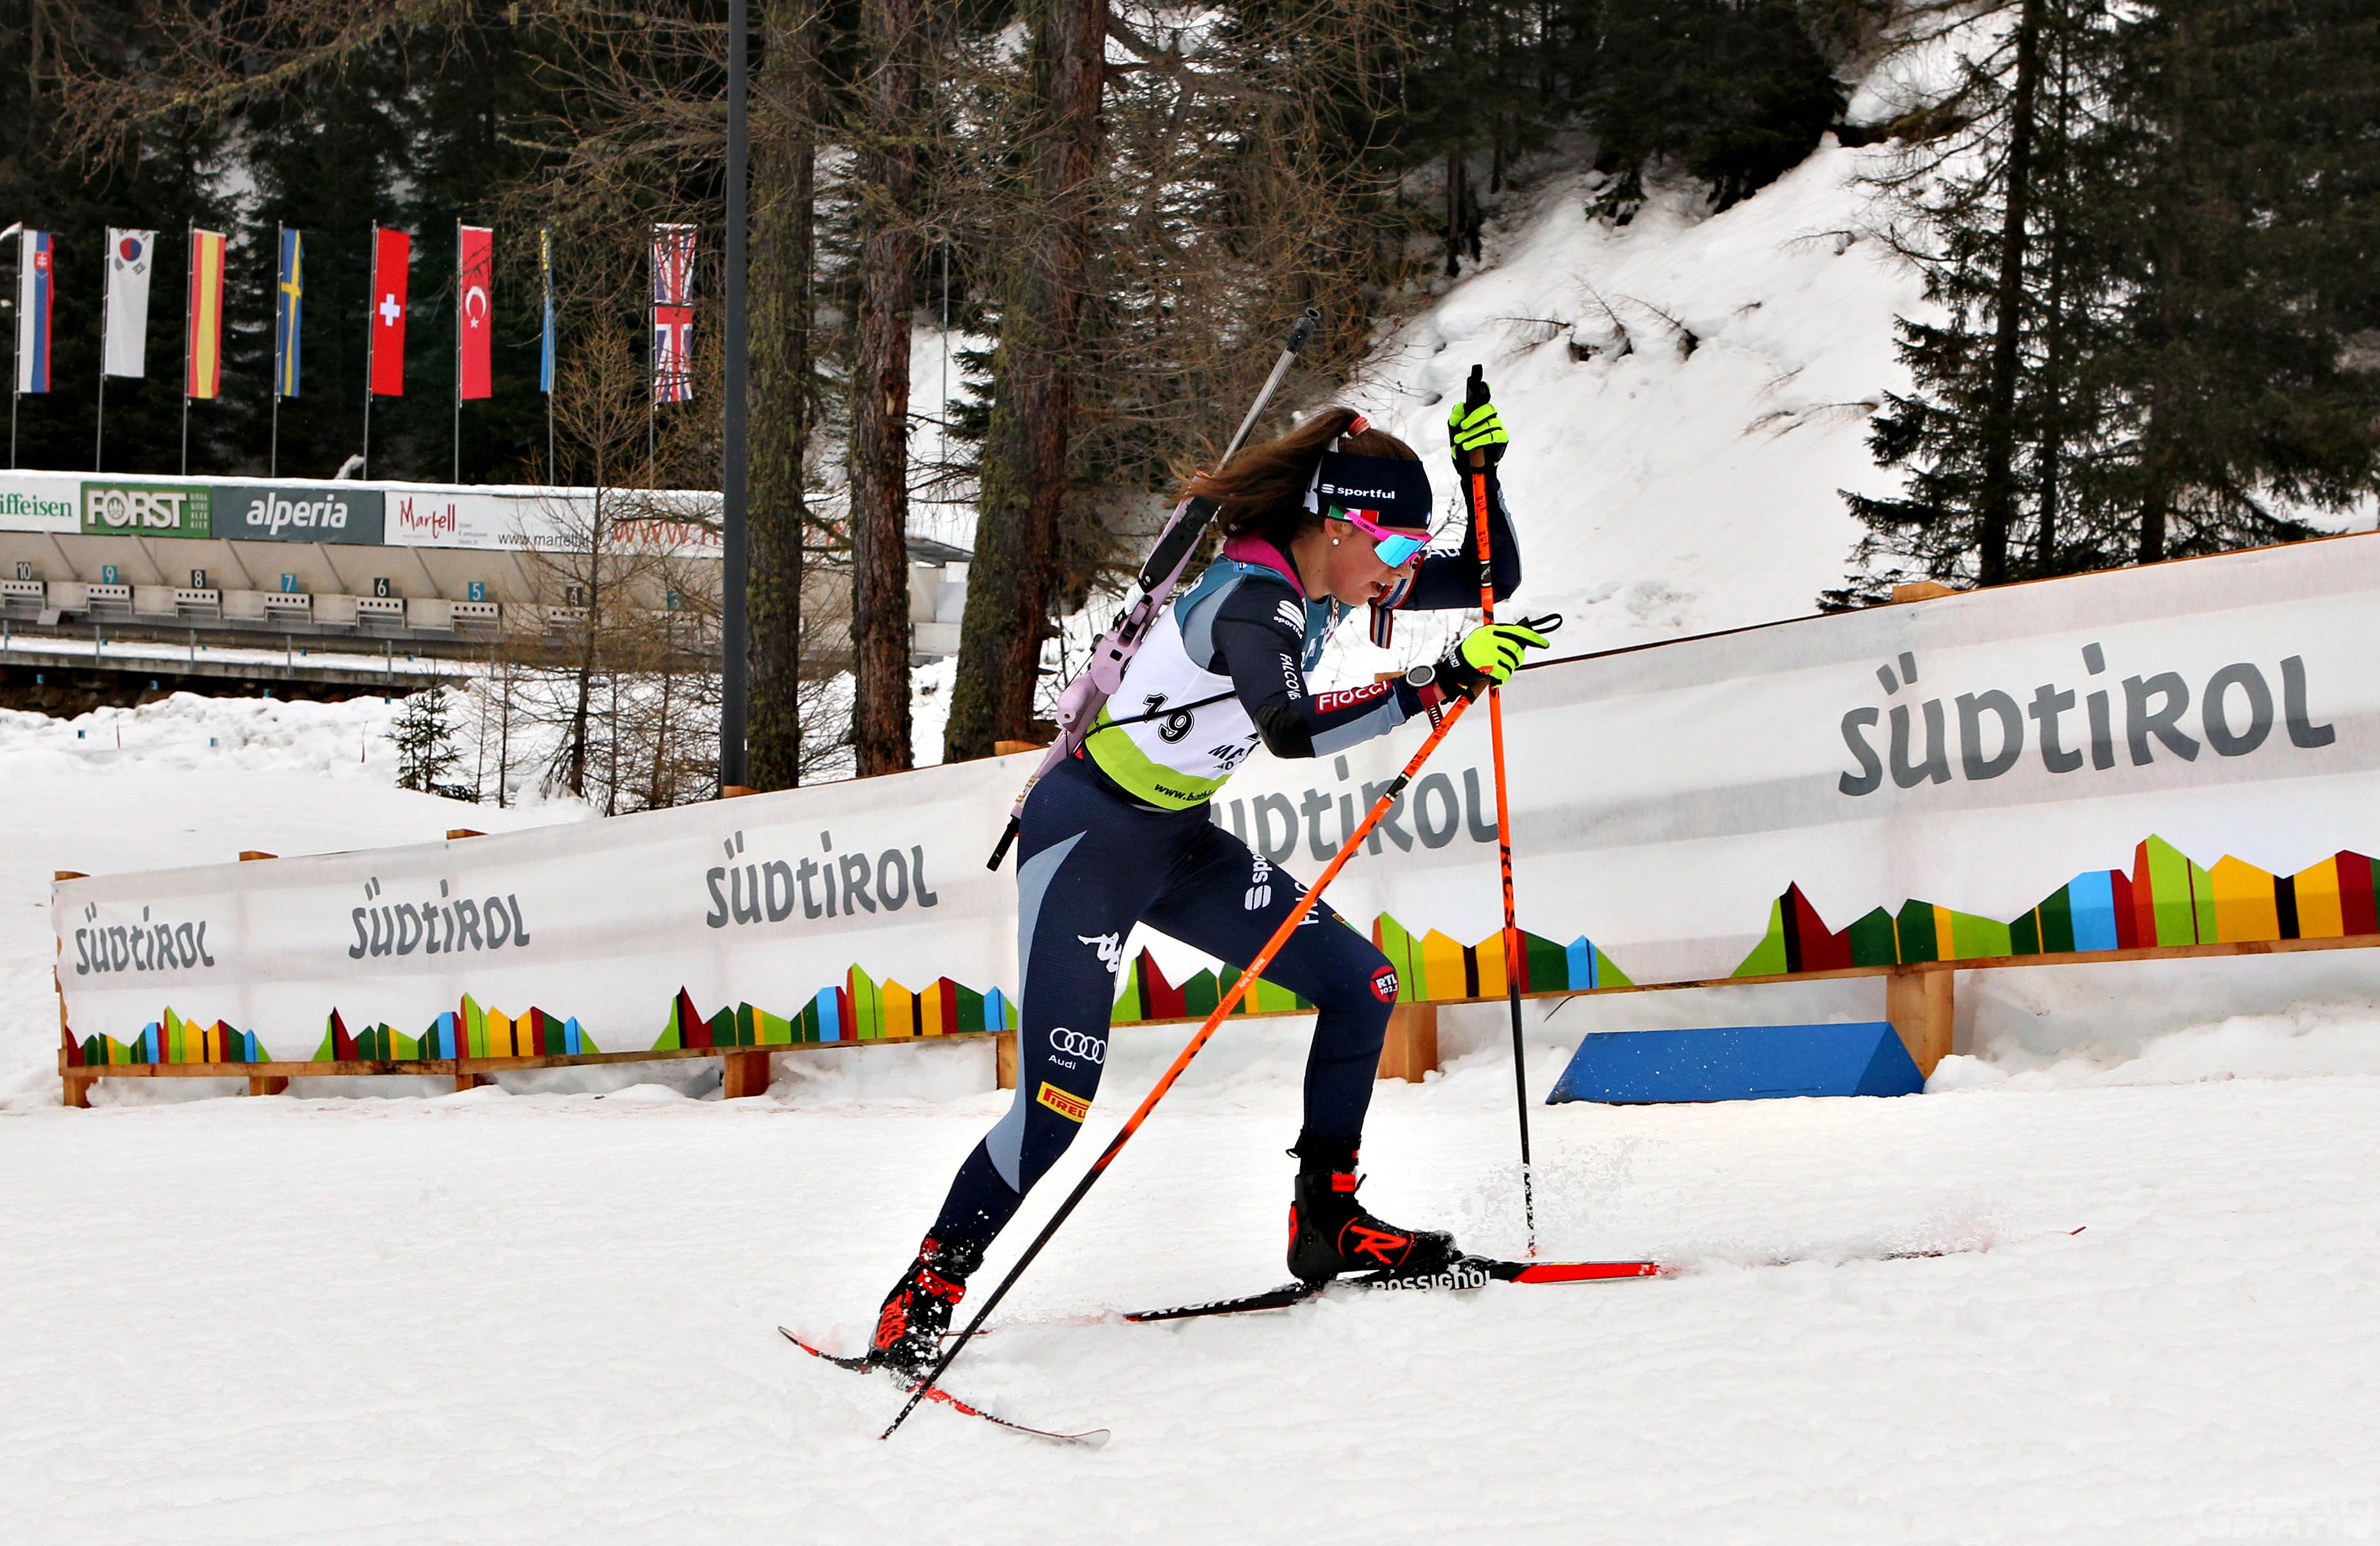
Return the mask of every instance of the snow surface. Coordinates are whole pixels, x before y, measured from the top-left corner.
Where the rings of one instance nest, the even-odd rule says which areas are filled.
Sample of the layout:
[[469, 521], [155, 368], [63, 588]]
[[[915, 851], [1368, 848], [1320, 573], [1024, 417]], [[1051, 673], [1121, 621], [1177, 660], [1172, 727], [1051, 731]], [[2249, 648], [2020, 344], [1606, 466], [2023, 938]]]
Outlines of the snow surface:
[[[2352, 994], [2270, 1011], [2171, 1028], [2192, 991], [2005, 992], [1920, 1098], [1656, 1108], [1536, 1107], [1537, 1216], [1548, 1256], [1652, 1257], [1684, 1269], [1665, 1281], [1336, 1302], [1228, 1322], [1132, 1327], [1106, 1312], [1246, 1291], [1276, 1283], [1305, 1024], [1228, 1026], [1016, 1291], [951, 1382], [1021, 1421], [1111, 1428], [1104, 1452], [1057, 1450], [929, 1408], [885, 1445], [897, 1392], [802, 1357], [774, 1334], [779, 1323], [856, 1348], [959, 1160], [1004, 1106], [982, 1043], [782, 1054], [770, 1097], [723, 1103], [706, 1063], [504, 1076], [499, 1087], [435, 1096], [431, 1081], [298, 1081], [290, 1097], [208, 1099], [198, 1081], [103, 1082], [88, 1113], [58, 1107], [43, 893], [48, 870], [199, 861], [250, 846], [285, 853], [578, 816], [567, 804], [500, 813], [388, 788], [387, 705], [186, 701], [66, 722], [1, 718], [0, 1070], [0, 1516], [6, 1539], [48, 1541], [797, 1540], [2107, 1541], [2380, 1536], [2380, 1309], [2379, 1013]], [[1510, 1063], [1494, 1005], [1446, 1012], [1447, 1070], [1422, 1086], [1380, 1085], [1366, 1143], [1367, 1199], [1392, 1220], [1452, 1226], [1474, 1249], [1521, 1250]], [[1119, 1031], [1089, 1129], [986, 1267], [1001, 1272], [1180, 1043], [1179, 1027]], [[1534, 1007], [1530, 1085], [1548, 1089], [1574, 1041], [1619, 1000]], [[1694, 1013], [1663, 993], [1637, 1001], [1638, 1021]]]
[[[1275, 1283], [1298, 1037], [1248, 1027], [1232, 1072], [1180, 1091], [1139, 1136], [953, 1374], [955, 1389], [1026, 1422], [1111, 1427], [1103, 1453], [1054, 1449], [928, 1408], [888, 1445], [895, 1391], [804, 1358], [774, 1335], [780, 1322], [855, 1348], [954, 1164], [1002, 1104], [993, 1093], [918, 1099], [916, 1073], [985, 1082], [978, 1048], [806, 1054], [838, 1077], [754, 1102], [693, 1102], [647, 1084], [603, 1098], [475, 1092], [429, 1101], [248, 1100], [0, 1117], [0, 1285], [13, 1308], [0, 1336], [0, 1515], [22, 1540], [1225, 1540], [2135, 1542], [2154, 1539], [2365, 1539], [2379, 1531], [2380, 1354], [2372, 1076], [1960, 1092], [1900, 1100], [1539, 1110], [1537, 1198], [1548, 1254], [1657, 1257], [1687, 1269], [1672, 1280], [1331, 1303], [1226, 1322], [1132, 1327], [1100, 1314]], [[1391, 1218], [1453, 1224], [1475, 1247], [1519, 1248], [1508, 1065], [1481, 1053], [1426, 1087], [1383, 1086], [1367, 1143], [1368, 1198]], [[986, 1269], [997, 1272], [1171, 1050], [1173, 1032], [1125, 1031], [1090, 1131]]]

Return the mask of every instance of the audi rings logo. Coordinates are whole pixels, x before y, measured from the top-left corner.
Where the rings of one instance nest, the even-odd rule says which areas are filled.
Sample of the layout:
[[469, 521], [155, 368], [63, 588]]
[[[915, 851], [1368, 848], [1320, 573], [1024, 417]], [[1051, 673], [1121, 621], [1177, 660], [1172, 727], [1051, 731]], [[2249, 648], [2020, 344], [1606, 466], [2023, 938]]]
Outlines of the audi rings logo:
[[1094, 1064], [1103, 1064], [1105, 1043], [1103, 1039], [1056, 1026], [1050, 1032], [1050, 1041], [1053, 1051], [1062, 1055], [1078, 1056]]

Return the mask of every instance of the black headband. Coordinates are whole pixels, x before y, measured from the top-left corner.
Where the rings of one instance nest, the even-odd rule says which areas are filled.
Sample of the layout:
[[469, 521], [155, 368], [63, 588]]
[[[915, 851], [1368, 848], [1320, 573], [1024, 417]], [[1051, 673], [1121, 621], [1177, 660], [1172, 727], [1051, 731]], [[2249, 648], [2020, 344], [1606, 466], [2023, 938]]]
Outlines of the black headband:
[[1374, 511], [1374, 517], [1382, 527], [1427, 532], [1435, 502], [1425, 468], [1419, 460], [1358, 455], [1333, 450], [1323, 453], [1305, 497], [1305, 508], [1319, 515], [1334, 507]]

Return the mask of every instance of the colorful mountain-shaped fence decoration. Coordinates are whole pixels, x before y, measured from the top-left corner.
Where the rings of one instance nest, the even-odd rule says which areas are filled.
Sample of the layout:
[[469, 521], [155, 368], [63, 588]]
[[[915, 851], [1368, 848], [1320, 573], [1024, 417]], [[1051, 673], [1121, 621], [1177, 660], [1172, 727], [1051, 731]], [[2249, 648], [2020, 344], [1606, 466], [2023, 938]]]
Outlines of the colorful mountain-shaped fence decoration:
[[[1423, 1003], [1500, 998], [1507, 992], [1502, 931], [1467, 946], [1435, 930], [1417, 938], [1385, 912], [1374, 919], [1373, 939], [1397, 972], [1399, 1001]], [[1115, 1023], [1202, 1018], [1210, 1013], [1243, 968], [1228, 965], [1220, 971], [1201, 970], [1175, 988], [1145, 948], [1129, 968], [1112, 1016]], [[1521, 988], [1524, 992], [1552, 992], [1632, 985], [1631, 980], [1584, 935], [1566, 946], [1523, 931], [1524, 953]], [[1255, 1015], [1311, 1011], [1311, 1004], [1288, 989], [1261, 979], [1232, 1013]]]
[[845, 1041], [911, 1039], [1017, 1029], [1017, 1007], [996, 988], [980, 993], [944, 977], [916, 992], [890, 979], [880, 984], [855, 965], [843, 984], [821, 989], [793, 1017], [780, 1016], [745, 1003], [704, 1017], [684, 989], [674, 1003], [669, 1019], [653, 1050], [770, 1046]]
[[2133, 870], [2086, 871], [2013, 920], [2004, 922], [1912, 898], [1896, 914], [1878, 907], [1839, 931], [1830, 931], [1796, 885], [1773, 903], [1767, 935], [1731, 975], [1752, 977], [1860, 967], [2289, 939], [2338, 938], [2380, 933], [2380, 901], [2372, 858], [2345, 849], [2292, 875], [2276, 875], [2230, 856], [2203, 868], [2159, 837], [2152, 836], [2137, 846]]
[[62, 1047], [67, 1067], [165, 1064], [252, 1064], [271, 1061], [252, 1032], [238, 1030], [219, 1020], [211, 1026], [183, 1019], [167, 1006], [158, 1021], [152, 1022], [128, 1041], [99, 1034], [78, 1041], [62, 1031]]
[[[1398, 971], [1400, 1000], [1423, 1003], [1502, 998], [1507, 991], [1504, 938], [1500, 930], [1474, 944], [1464, 945], [1434, 929], [1416, 938], [1391, 916], [1382, 912], [1374, 921], [1373, 941]], [[1584, 935], [1565, 945], [1523, 930], [1522, 992], [1576, 992], [1633, 985], [1631, 980]]]
[[311, 1061], [323, 1062], [443, 1060], [462, 1057], [516, 1057], [578, 1055], [601, 1051], [574, 1017], [563, 1019], [533, 1007], [516, 1018], [480, 1007], [467, 993], [456, 1010], [443, 1013], [416, 1038], [383, 1023], [351, 1034], [335, 1008], [327, 1017], [323, 1040]]
[[[1146, 948], [1125, 969], [1120, 995], [1111, 1013], [1112, 1024], [1202, 1018], [1211, 1013], [1245, 968], [1226, 965], [1220, 972], [1203, 968], [1177, 987], [1170, 982]], [[1312, 1011], [1313, 1005], [1290, 990], [1260, 978], [1233, 1009], [1234, 1016]]]

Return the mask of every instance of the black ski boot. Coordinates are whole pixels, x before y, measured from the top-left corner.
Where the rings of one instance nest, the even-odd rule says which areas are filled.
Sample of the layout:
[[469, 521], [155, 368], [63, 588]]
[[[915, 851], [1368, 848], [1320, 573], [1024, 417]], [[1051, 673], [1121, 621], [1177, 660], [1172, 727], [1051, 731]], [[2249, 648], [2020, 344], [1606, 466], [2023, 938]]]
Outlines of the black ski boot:
[[925, 1377], [940, 1360], [941, 1336], [949, 1328], [954, 1308], [965, 1296], [966, 1279], [982, 1261], [982, 1247], [962, 1242], [944, 1243], [929, 1236], [922, 1242], [918, 1255], [883, 1301], [868, 1357], [870, 1362], [914, 1380]]
[[1368, 1213], [1357, 1199], [1357, 1139], [1301, 1134], [1297, 1146], [1287, 1151], [1300, 1160], [1289, 1220], [1288, 1266], [1299, 1283], [1320, 1284], [1345, 1273], [1378, 1272], [1392, 1277], [1421, 1276], [1443, 1271], [1459, 1254], [1450, 1233], [1400, 1229]]

